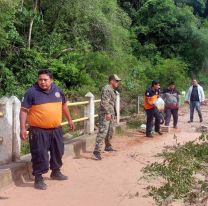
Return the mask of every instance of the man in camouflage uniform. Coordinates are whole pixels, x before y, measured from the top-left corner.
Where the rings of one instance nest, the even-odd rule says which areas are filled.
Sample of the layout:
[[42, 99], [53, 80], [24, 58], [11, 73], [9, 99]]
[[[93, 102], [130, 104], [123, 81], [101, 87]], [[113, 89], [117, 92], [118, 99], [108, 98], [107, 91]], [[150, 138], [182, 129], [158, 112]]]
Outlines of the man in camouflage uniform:
[[99, 116], [99, 131], [97, 135], [96, 140], [95, 148], [93, 153], [96, 160], [101, 160], [101, 153], [100, 155], [102, 145], [105, 138], [105, 151], [109, 152], [114, 151], [111, 145], [110, 140], [112, 139], [113, 131], [113, 120], [116, 114], [115, 104], [116, 102], [116, 93], [115, 89], [119, 86], [119, 83], [121, 80], [116, 74], [109, 76], [109, 84], [105, 86], [102, 90], [101, 97], [100, 109]]

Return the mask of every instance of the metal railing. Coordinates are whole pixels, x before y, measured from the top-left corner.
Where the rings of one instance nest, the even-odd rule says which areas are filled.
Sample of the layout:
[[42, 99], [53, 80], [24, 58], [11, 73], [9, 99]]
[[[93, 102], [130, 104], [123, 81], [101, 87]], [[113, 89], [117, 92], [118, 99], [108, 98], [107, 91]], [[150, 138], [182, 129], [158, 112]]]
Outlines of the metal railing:
[[[11, 162], [15, 159], [20, 158], [21, 142], [19, 133], [20, 129], [19, 114], [21, 103], [17, 97], [13, 96], [9, 98], [4, 98], [4, 101], [0, 102], [0, 142], [1, 146], [0, 153], [0, 164], [3, 164]], [[93, 95], [90, 91], [85, 95], [86, 101], [76, 102], [69, 102], [66, 104], [70, 107], [77, 106], [84, 106], [84, 113], [82, 117], [73, 120], [73, 122], [84, 122], [84, 132], [87, 134], [93, 134], [95, 131], [95, 118], [99, 115], [95, 113], [96, 109], [96, 105], [94, 105], [102, 100], [95, 100]], [[117, 123], [119, 123], [120, 113], [120, 96], [121, 95], [117, 94], [116, 104], [117, 114]], [[68, 124], [68, 122], [62, 122], [62, 126]], [[12, 124], [9, 123], [12, 119]]]
[[76, 106], [89, 104], [89, 101], [83, 101], [81, 102], [68, 102], [67, 105], [70, 106]]
[[[98, 114], [95, 114], [95, 103], [98, 103], [102, 101], [100, 100], [101, 99], [97, 100], [94, 99], [94, 95], [90, 92], [88, 92], [85, 96], [87, 99], [87, 101], [79, 102], [67, 103], [68, 107], [75, 106], [85, 105], [84, 115], [85, 116], [78, 119], [75, 119], [71, 120], [75, 123], [76, 122], [80, 122], [85, 121], [84, 129], [86, 133], [90, 134], [94, 133], [95, 125], [95, 118], [98, 117]], [[117, 91], [116, 96], [116, 103], [115, 108], [117, 112], [116, 121], [117, 124], [119, 124], [120, 120], [120, 95]], [[66, 121], [61, 123], [61, 126], [69, 124]]]
[[[68, 101], [67, 106], [71, 107], [73, 106], [88, 105], [89, 103], [89, 101], [83, 101], [81, 102], [69, 102]], [[85, 117], [83, 117], [76, 119], [71, 120], [75, 123], [84, 121], [89, 120], [89, 117], [84, 116]], [[66, 121], [64, 122], [62, 122], [61, 125], [63, 126], [68, 124], [68, 122]], [[100, 100], [94, 100], [94, 103], [98, 103], [102, 100], [98, 99]], [[95, 114], [94, 116], [95, 118], [98, 117], [98, 114]]]

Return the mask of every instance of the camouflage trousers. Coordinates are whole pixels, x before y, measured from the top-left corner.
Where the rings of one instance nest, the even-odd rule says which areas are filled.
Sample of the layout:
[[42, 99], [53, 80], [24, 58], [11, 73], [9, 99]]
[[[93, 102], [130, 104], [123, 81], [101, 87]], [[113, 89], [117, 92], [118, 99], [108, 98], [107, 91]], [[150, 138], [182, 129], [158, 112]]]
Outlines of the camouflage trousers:
[[105, 146], [107, 147], [111, 146], [111, 142], [110, 144], [113, 134], [113, 120], [108, 121], [105, 119], [105, 115], [100, 115], [99, 118], [99, 130], [96, 138], [96, 142], [94, 151], [101, 152], [102, 146], [105, 139]]

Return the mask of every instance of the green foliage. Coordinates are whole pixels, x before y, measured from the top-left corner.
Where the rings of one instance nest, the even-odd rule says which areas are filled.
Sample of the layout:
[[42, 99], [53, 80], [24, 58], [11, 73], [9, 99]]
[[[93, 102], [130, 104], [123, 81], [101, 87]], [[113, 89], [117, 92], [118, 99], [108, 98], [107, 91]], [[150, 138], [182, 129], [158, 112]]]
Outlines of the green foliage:
[[[119, 7], [116, 0], [110, 0], [103, 2], [98, 0], [88, 1], [73, 1], [69, 0], [62, 2], [55, 0], [51, 1], [47, 0], [39, 0], [35, 11], [35, 1], [24, 1], [23, 6], [19, 0], [19, 5], [13, 5], [14, 13], [8, 13], [8, 20], [13, 19], [10, 23], [13, 27], [17, 37], [13, 43], [14, 47], [8, 48], [4, 45], [6, 59], [2, 53], [0, 61], [10, 72], [11, 78], [7, 80], [3, 78], [1, 84], [8, 85], [15, 84], [16, 89], [6, 87], [8, 86], [1, 87], [1, 94], [12, 94], [17, 91], [16, 95], [22, 96], [24, 90], [32, 85], [36, 80], [38, 70], [45, 67], [49, 67], [53, 72], [55, 77], [55, 82], [69, 95], [81, 95], [89, 89], [96, 93], [103, 85], [107, 83], [107, 76], [112, 73], [124, 73], [130, 66], [132, 57], [131, 50], [130, 30], [131, 21], [127, 14]], [[33, 18], [33, 23], [31, 41], [31, 49], [27, 49], [28, 41], [28, 31]]]
[[137, 115], [133, 115], [135, 116], [131, 116], [129, 120], [127, 122], [127, 127], [130, 129], [138, 129], [141, 125], [145, 123], [145, 118], [143, 116]]
[[149, 74], [147, 73], [151, 79], [151, 76], [160, 81], [161, 85], [163, 85], [167, 87], [169, 82], [174, 81], [175, 81], [176, 84], [179, 90], [185, 87], [187, 83], [187, 75], [188, 65], [183, 61], [177, 58], [173, 58], [171, 59], [163, 59], [159, 60], [156, 66], [152, 70], [151, 69]]
[[186, 1], [180, 0], [163, 0], [165, 1], [157, 0], [141, 0], [136, 1], [122, 0], [120, 4], [130, 15], [133, 21], [132, 30], [135, 35], [136, 35], [138, 43], [134, 40], [132, 45], [133, 47], [134, 53], [139, 59], [148, 58], [153, 65], [154, 69], [155, 60], [157, 62], [158, 57], [162, 56], [162, 58], [177, 58], [184, 62], [187, 66], [186, 72], [188, 72], [188, 75], [193, 77], [202, 71], [207, 70], [207, 53], [208, 55], [207, 46], [207, 24], [205, 18], [199, 18], [197, 14], [206, 13], [208, 5], [205, 0], [194, 1], [190, 0]]
[[[107, 76], [115, 72], [123, 79], [120, 91], [125, 102], [131, 104], [138, 95], [143, 95], [144, 91], [153, 79], [160, 79], [162, 87], [166, 87], [168, 81], [174, 80], [180, 89], [184, 88], [189, 77], [194, 76], [202, 78], [202, 83], [206, 83], [206, 79], [202, 74], [207, 70], [208, 42], [208, 22], [206, 18], [207, 4], [204, 0], [191, 1], [174, 0], [118, 0], [107, 0], [103, 1], [97, 0], [76, 1], [68, 0], [64, 1], [54, 0], [39, 0], [36, 8], [35, 1], [0, 0], [0, 95], [13, 95], [21, 97], [26, 89], [36, 82], [38, 69], [48, 67], [53, 71], [56, 83], [61, 87], [68, 96], [75, 97], [84, 94], [89, 91], [98, 94], [102, 86], [107, 83]], [[28, 49], [29, 28], [32, 24], [31, 48]]]
[[162, 162], [156, 162], [151, 164], [144, 168], [145, 177], [152, 178], [159, 178], [163, 182], [161, 186], [157, 187], [153, 185], [148, 187], [149, 191], [149, 195], [155, 199], [158, 204], [162, 204], [163, 201], [170, 197], [173, 199], [178, 199], [185, 198], [189, 199], [195, 186], [200, 185], [196, 187], [202, 188], [198, 192], [198, 196], [206, 190], [207, 186], [204, 181], [199, 181], [193, 176], [197, 173], [207, 176], [207, 170], [206, 166], [208, 154], [208, 142], [207, 144], [208, 135], [202, 134], [196, 141], [189, 142], [184, 145], [177, 144], [177, 136], [176, 138], [176, 145], [171, 147], [167, 147], [163, 152], [157, 155], [159, 157], [163, 159]]
[[16, 35], [17, 36], [19, 35], [17, 34], [13, 24], [15, 11], [15, 7], [17, 3], [17, 0], [13, 1], [14, 0], [0, 0], [0, 37], [0, 49], [1, 49], [9, 45], [10, 41], [10, 40], [15, 39]]
[[15, 78], [12, 72], [7, 67], [6, 68], [4, 64], [0, 64], [0, 89], [1, 87], [0, 91], [0, 95], [8, 95], [8, 96], [12, 94], [17, 94], [23, 91], [19, 91], [18, 83]]
[[30, 153], [30, 148], [29, 141], [24, 141], [26, 142], [22, 142], [21, 147], [21, 155], [26, 155]]
[[202, 16], [207, 16], [206, 12], [207, 14], [207, 11], [206, 10], [208, 5], [207, 4], [207, 0], [175, 0], [175, 3], [180, 5], [181, 4], [186, 4], [193, 7], [195, 15], [196, 14]]

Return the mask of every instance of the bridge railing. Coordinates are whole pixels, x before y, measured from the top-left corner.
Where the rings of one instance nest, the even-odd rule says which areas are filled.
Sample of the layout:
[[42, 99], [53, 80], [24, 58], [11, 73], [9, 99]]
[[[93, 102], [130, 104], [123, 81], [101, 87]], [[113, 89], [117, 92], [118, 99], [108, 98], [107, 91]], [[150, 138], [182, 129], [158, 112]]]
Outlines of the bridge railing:
[[[94, 95], [90, 92], [88, 92], [85, 96], [87, 99], [87, 101], [79, 102], [70, 102], [67, 104], [69, 107], [83, 105], [85, 106], [84, 113], [84, 117], [82, 117], [78, 119], [74, 119], [73, 121], [74, 123], [79, 122], [85, 121], [85, 133], [89, 133], [90, 134], [94, 132], [95, 124], [95, 118], [98, 117], [98, 114], [95, 114], [95, 103], [98, 103], [102, 100], [96, 100], [94, 99]], [[120, 95], [117, 91], [116, 102], [116, 109], [117, 113], [116, 122], [118, 125], [120, 121]], [[69, 123], [67, 122], [62, 122], [61, 126], [62, 125], [65, 125]]]
[[[20, 133], [19, 110], [20, 111], [21, 104], [18, 98], [14, 96], [10, 97], [11, 98], [4, 97], [0, 99], [0, 165], [12, 162], [18, 160], [20, 157], [20, 150], [21, 146]], [[99, 115], [95, 113], [95, 104], [100, 102], [102, 100], [95, 100], [94, 96], [90, 91], [85, 95], [86, 101], [78, 102], [69, 102], [66, 104], [70, 107], [79, 106], [84, 106], [84, 116], [77, 119], [73, 119], [74, 124], [75, 123], [84, 121], [84, 127], [85, 133], [92, 134], [95, 130], [95, 118]], [[116, 123], [119, 124], [120, 118], [120, 95], [121, 94], [117, 93], [116, 104], [117, 116]], [[68, 124], [68, 122], [62, 122], [61, 125], [63, 126]]]

